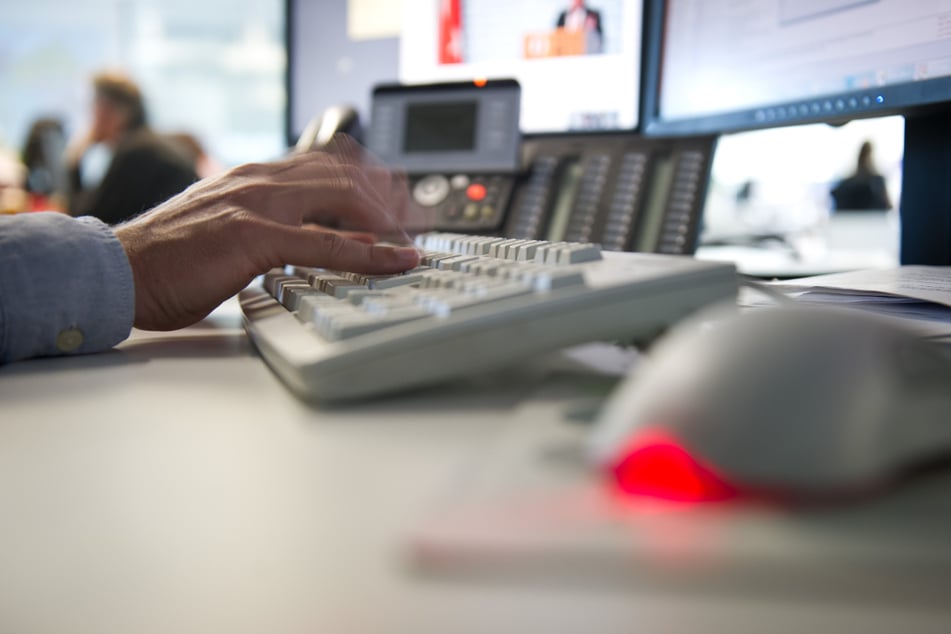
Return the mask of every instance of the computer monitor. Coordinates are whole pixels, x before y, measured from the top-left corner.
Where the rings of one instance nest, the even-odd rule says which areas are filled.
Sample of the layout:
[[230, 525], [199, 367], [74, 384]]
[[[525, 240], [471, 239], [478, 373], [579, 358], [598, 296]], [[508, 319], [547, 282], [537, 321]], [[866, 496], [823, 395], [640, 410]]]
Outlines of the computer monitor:
[[[398, 81], [399, 13], [395, 14], [396, 28], [387, 30], [388, 24], [368, 25], [376, 28], [376, 32], [365, 32], [368, 28], [353, 24], [355, 9], [348, 0], [285, 0], [287, 64], [286, 77], [286, 141], [288, 146], [294, 146], [311, 121], [331, 107], [342, 106], [353, 107], [364, 122], [369, 118], [373, 86], [377, 84]], [[390, 9], [373, 7], [373, 11], [387, 13]], [[391, 16], [383, 15], [373, 19], [381, 22]]]
[[697, 0], [650, 0], [646, 10], [645, 80], [642, 96], [642, 131], [648, 135], [701, 135], [816, 122], [841, 123], [857, 118], [902, 114], [906, 122], [901, 203], [901, 262], [951, 265], [951, 108], [951, 13], [946, 3], [897, 0]]
[[477, 79], [516, 79], [521, 87], [520, 129], [524, 135], [581, 131], [634, 130], [638, 124], [639, 74], [641, 54], [642, 0], [476, 0], [403, 0], [404, 19], [400, 40], [399, 78], [402, 83], [417, 84]]

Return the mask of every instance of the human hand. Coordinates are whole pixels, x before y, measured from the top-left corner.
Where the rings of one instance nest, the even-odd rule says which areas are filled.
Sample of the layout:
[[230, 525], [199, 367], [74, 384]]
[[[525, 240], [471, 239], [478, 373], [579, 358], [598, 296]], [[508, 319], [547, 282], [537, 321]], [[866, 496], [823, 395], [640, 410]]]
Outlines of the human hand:
[[[410, 195], [409, 180], [405, 171], [393, 169], [382, 163], [380, 159], [347, 134], [337, 132], [321, 151], [330, 153], [346, 163], [360, 169], [366, 177], [371, 188], [382, 198], [388, 202], [388, 213], [399, 228], [399, 235], [383, 235], [384, 239], [392, 241], [409, 241], [406, 231], [417, 233], [432, 230], [436, 217], [436, 208], [425, 208], [415, 202]], [[345, 228], [349, 226], [347, 216], [338, 216], [334, 219], [318, 219], [319, 223], [327, 227]], [[380, 227], [374, 230], [380, 233]]]
[[408, 194], [393, 185], [395, 179], [384, 179], [384, 169], [379, 164], [368, 170], [364, 155], [337, 151], [300, 154], [270, 163], [242, 165], [216, 177], [205, 179], [152, 210], [114, 229], [129, 258], [135, 285], [135, 326], [143, 329], [170, 330], [193, 324], [248, 284], [256, 276], [280, 265], [291, 264], [378, 274], [394, 273], [417, 266], [419, 256], [415, 248], [376, 245], [378, 237], [405, 243], [407, 235], [393, 215], [406, 213]]

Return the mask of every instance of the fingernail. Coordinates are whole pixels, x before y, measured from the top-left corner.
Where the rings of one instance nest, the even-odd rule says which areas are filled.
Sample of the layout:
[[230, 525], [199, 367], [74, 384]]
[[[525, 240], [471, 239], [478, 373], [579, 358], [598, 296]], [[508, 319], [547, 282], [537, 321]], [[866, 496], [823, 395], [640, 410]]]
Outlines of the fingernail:
[[395, 249], [395, 251], [398, 262], [407, 266], [417, 266], [419, 259], [419, 253], [417, 249], [413, 247], [399, 247]]

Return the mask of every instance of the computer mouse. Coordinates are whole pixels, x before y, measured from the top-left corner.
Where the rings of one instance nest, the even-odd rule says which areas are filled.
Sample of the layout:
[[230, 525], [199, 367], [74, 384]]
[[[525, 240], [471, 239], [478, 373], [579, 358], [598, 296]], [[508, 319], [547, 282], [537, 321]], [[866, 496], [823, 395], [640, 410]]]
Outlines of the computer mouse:
[[895, 481], [909, 469], [951, 455], [951, 360], [938, 344], [924, 340], [894, 320], [854, 309], [790, 306], [701, 314], [681, 324], [660, 339], [609, 398], [597, 416], [590, 436], [590, 457], [625, 492], [679, 500], [710, 500], [749, 496], [774, 496], [792, 499], [834, 499], [871, 493]]

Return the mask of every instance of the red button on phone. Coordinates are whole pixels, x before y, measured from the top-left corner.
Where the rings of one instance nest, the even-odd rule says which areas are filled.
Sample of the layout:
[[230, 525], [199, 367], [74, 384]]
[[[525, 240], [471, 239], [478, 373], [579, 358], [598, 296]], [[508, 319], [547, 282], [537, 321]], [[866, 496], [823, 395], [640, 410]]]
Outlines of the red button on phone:
[[468, 186], [467, 191], [467, 195], [469, 199], [475, 201], [479, 201], [483, 200], [486, 196], [486, 187], [479, 183], [473, 183]]

